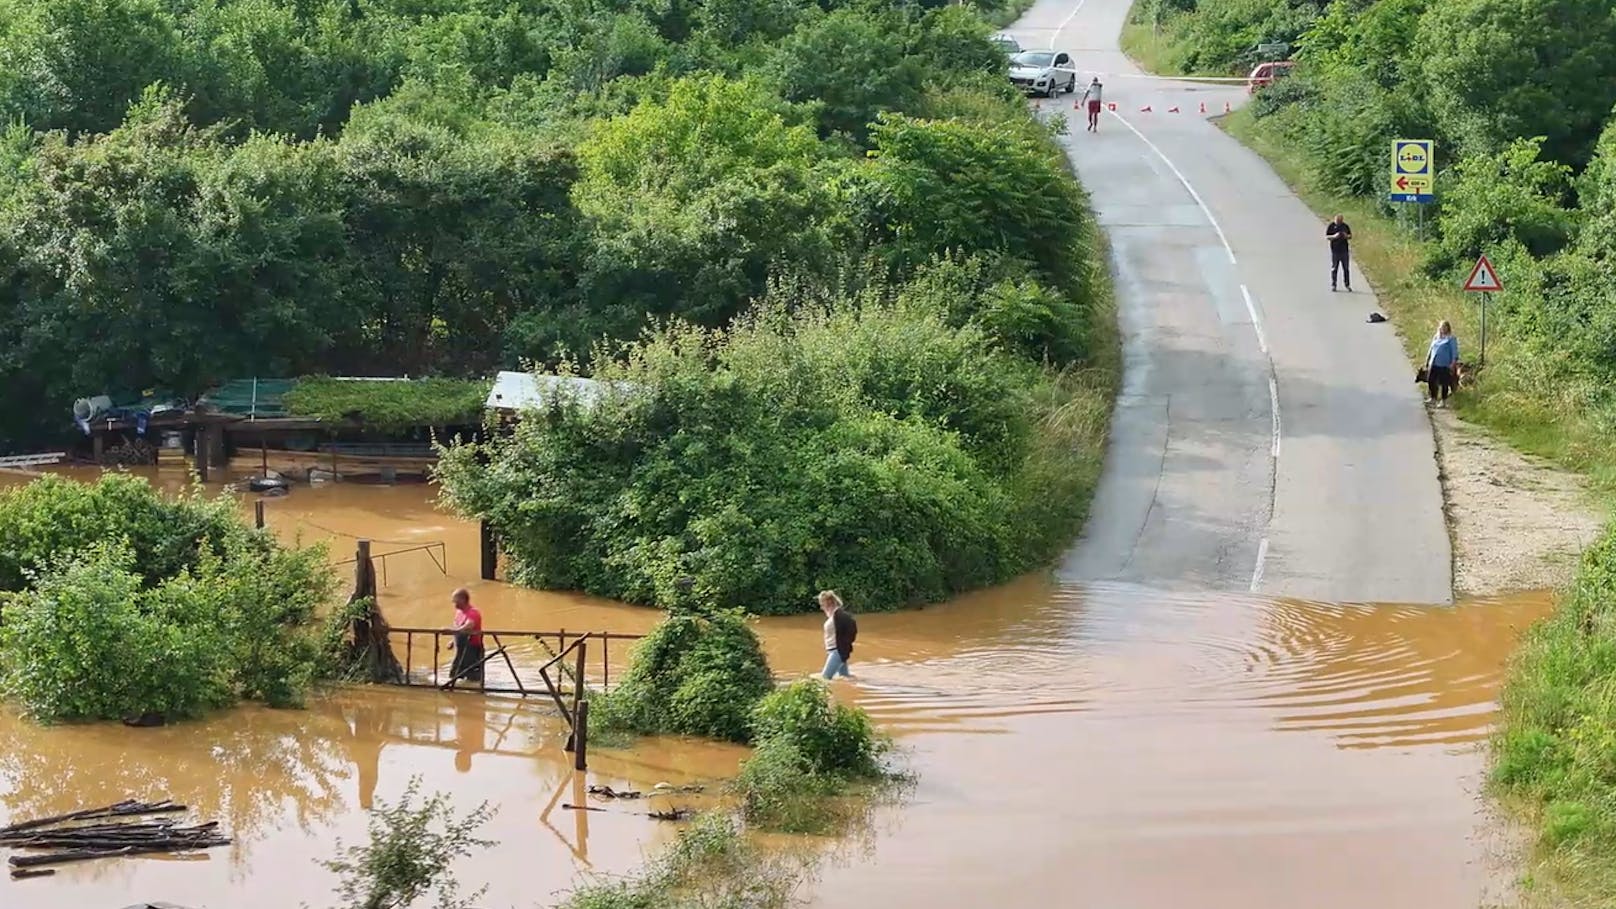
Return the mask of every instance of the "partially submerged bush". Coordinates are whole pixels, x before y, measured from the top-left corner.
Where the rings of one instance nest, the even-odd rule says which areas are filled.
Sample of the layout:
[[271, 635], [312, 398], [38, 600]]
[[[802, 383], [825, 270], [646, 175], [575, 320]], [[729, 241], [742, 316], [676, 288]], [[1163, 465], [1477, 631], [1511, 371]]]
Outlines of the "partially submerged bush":
[[782, 849], [763, 849], [749, 839], [734, 818], [716, 813], [701, 816], [682, 832], [675, 844], [643, 871], [630, 878], [611, 878], [588, 884], [571, 893], [560, 909], [783, 909], [790, 904], [802, 872], [801, 861]]
[[449, 797], [440, 793], [419, 801], [419, 778], [413, 778], [399, 800], [391, 805], [380, 804], [370, 815], [368, 843], [343, 850], [343, 858], [323, 863], [342, 878], [338, 893], [342, 909], [406, 909], [432, 893], [437, 909], [470, 909], [487, 887], [463, 898], [449, 869], [453, 862], [477, 849], [492, 847], [494, 843], [474, 835], [495, 813], [485, 802], [463, 815], [456, 815]]
[[[705, 603], [763, 613], [801, 612], [813, 590], [833, 586], [867, 609], [892, 609], [936, 600], [1013, 577], [1054, 557], [1055, 547], [1021, 545], [1025, 516], [1043, 514], [1061, 543], [1077, 530], [1088, 488], [1043, 481], [1071, 471], [1042, 471], [1039, 435], [1051, 375], [1004, 351], [975, 323], [954, 327], [940, 307], [853, 299], [835, 305], [761, 310], [722, 334], [675, 326], [621, 352], [626, 362], [597, 370], [596, 379], [618, 383], [590, 401], [559, 400], [523, 419], [512, 436], [447, 449], [438, 469], [445, 496], [457, 510], [489, 520], [500, 533], [514, 579], [535, 587], [580, 589], [628, 601], [681, 609]], [[1060, 458], [1094, 457], [1091, 443]]]
[[803, 680], [775, 690], [759, 702], [752, 715], [755, 752], [745, 763], [733, 787], [740, 798], [743, 815], [754, 825], [781, 832], [818, 834], [832, 832], [849, 815], [846, 792], [851, 785], [878, 780], [888, 775], [882, 759], [891, 746], [887, 737], [875, 730], [864, 710], [834, 702], [826, 686], [816, 680]]
[[246, 698], [286, 707], [301, 704], [323, 661], [314, 614], [332, 590], [333, 578], [322, 546], [288, 551], [242, 523], [230, 499], [193, 496], [167, 503], [143, 481], [111, 474], [89, 487], [50, 477], [0, 499], [0, 524], [18, 544], [11, 552], [10, 570], [27, 572], [33, 586], [0, 593], [0, 685], [28, 714], [47, 722], [143, 717], [184, 718]]
[[599, 701], [598, 717], [605, 728], [624, 728], [643, 734], [688, 734], [739, 742], [750, 738], [752, 709], [771, 687], [770, 671], [757, 636], [741, 614], [725, 612], [706, 617], [684, 614], [672, 615], [655, 628], [636, 646], [631, 667], [621, 686]]
[[882, 771], [881, 760], [889, 744], [873, 727], [867, 714], [859, 708], [835, 702], [824, 684], [809, 678], [780, 688], [762, 699], [752, 711], [753, 737], [761, 745], [773, 742], [784, 742], [803, 756], [808, 771], [854, 778], [878, 777]]

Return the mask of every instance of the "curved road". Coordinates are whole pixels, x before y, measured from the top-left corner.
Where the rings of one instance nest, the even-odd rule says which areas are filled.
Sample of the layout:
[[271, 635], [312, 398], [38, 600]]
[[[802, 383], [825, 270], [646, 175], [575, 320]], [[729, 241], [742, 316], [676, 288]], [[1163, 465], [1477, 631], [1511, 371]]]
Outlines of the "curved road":
[[1106, 469], [1085, 536], [1061, 567], [1065, 580], [1128, 582], [1169, 589], [1249, 592], [1327, 601], [1445, 603], [1451, 600], [1451, 562], [1431, 427], [1392, 325], [1365, 322], [1377, 303], [1356, 269], [1353, 294], [1330, 292], [1323, 225], [1259, 158], [1206, 119], [1245, 98], [1244, 86], [1206, 86], [1144, 77], [1116, 46], [1130, 0], [1041, 0], [1010, 30], [1025, 47], [1055, 47], [1075, 53], [1081, 84], [1097, 73], [1117, 110], [1102, 117], [1099, 133], [1089, 135], [1069, 96], [1040, 104], [1066, 112], [1073, 128], [1065, 144], [1110, 241], [1125, 347], [1125, 374]]
[[[811, 896], [816, 908], [874, 905], [895, 909], [1094, 907], [1098, 909], [1362, 909], [1471, 909], [1507, 886], [1474, 792], [1499, 656], [1466, 637], [1468, 629], [1498, 625], [1489, 610], [1330, 605], [1338, 603], [1451, 603], [1451, 561], [1431, 428], [1392, 326], [1365, 322], [1377, 301], [1356, 272], [1354, 295], [1330, 293], [1324, 226], [1260, 160], [1202, 116], [1245, 100], [1243, 85], [1212, 87], [1144, 77], [1116, 48], [1130, 0], [1040, 0], [1011, 31], [1024, 45], [1073, 51], [1083, 83], [1098, 72], [1116, 109], [1089, 135], [1067, 95], [1055, 101], [1074, 125], [1065, 143], [1109, 240], [1124, 339], [1125, 372], [1104, 474], [1086, 530], [1049, 589], [992, 591], [935, 609], [930, 620], [953, 630], [949, 658], [904, 653], [903, 629], [869, 617], [867, 636], [898, 655], [866, 663], [849, 693], [884, 723], [923, 730], [904, 739], [918, 773], [918, 790], [865, 841], [844, 842]], [[1449, 675], [1465, 657], [1486, 653], [1471, 668]]]

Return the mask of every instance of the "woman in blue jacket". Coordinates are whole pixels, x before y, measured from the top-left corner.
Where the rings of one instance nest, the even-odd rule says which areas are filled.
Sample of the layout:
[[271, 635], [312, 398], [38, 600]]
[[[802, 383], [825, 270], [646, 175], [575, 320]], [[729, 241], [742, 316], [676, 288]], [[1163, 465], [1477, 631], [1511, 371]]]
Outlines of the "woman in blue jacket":
[[1459, 359], [1459, 345], [1448, 320], [1443, 320], [1438, 325], [1435, 337], [1431, 340], [1427, 362], [1427, 381], [1430, 398], [1438, 408], [1445, 407], [1447, 400], [1455, 385], [1455, 375]]

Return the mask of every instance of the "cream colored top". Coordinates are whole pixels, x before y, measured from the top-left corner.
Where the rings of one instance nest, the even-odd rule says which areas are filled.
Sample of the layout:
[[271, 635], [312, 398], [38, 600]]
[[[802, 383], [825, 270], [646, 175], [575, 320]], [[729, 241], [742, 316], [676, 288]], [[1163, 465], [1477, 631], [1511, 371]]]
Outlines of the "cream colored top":
[[823, 628], [825, 649], [827, 652], [836, 650], [836, 639], [833, 613], [825, 622]]

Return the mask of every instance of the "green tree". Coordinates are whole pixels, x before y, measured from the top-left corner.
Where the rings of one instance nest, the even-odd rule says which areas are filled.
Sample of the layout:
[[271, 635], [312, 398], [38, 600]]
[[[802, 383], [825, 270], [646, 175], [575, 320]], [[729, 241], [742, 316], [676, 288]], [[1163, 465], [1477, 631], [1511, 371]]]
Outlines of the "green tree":
[[1564, 206], [1571, 192], [1570, 167], [1540, 158], [1541, 140], [1521, 140], [1511, 143], [1502, 152], [1465, 158], [1453, 170], [1453, 177], [1444, 191], [1439, 224], [1441, 238], [1430, 254], [1432, 267], [1443, 269], [1474, 262], [1476, 257], [1512, 240], [1533, 256], [1543, 257], [1563, 249], [1574, 232], [1574, 213]]
[[158, 82], [179, 83], [183, 78], [184, 53], [175, 20], [161, 0], [0, 0], [0, 121], [19, 119], [38, 130], [63, 129], [75, 132], [105, 132], [117, 127], [129, 107], [149, 85]]
[[578, 152], [583, 171], [574, 198], [590, 224], [591, 244], [585, 278], [588, 299], [631, 313], [674, 313], [705, 325], [721, 325], [762, 289], [772, 263], [790, 261], [807, 268], [828, 258], [831, 249], [820, 224], [830, 204], [821, 173], [822, 151], [811, 128], [800, 123], [800, 116], [756, 80], [696, 77], [675, 81], [663, 101], [644, 100], [630, 113], [599, 124]]
[[907, 110], [919, 96], [923, 67], [918, 59], [905, 54], [905, 25], [897, 14], [875, 15], [869, 9], [842, 9], [803, 24], [778, 46], [773, 65], [782, 95], [791, 102], [815, 102], [818, 106], [821, 132], [842, 132], [862, 139], [879, 111]]
[[1468, 152], [1497, 152], [1519, 137], [1543, 136], [1545, 156], [1577, 167], [1587, 161], [1601, 125], [1616, 101], [1616, 12], [1606, 0], [1448, 0], [1432, 5], [1421, 19], [1416, 50], [1434, 111], [1442, 128]]

